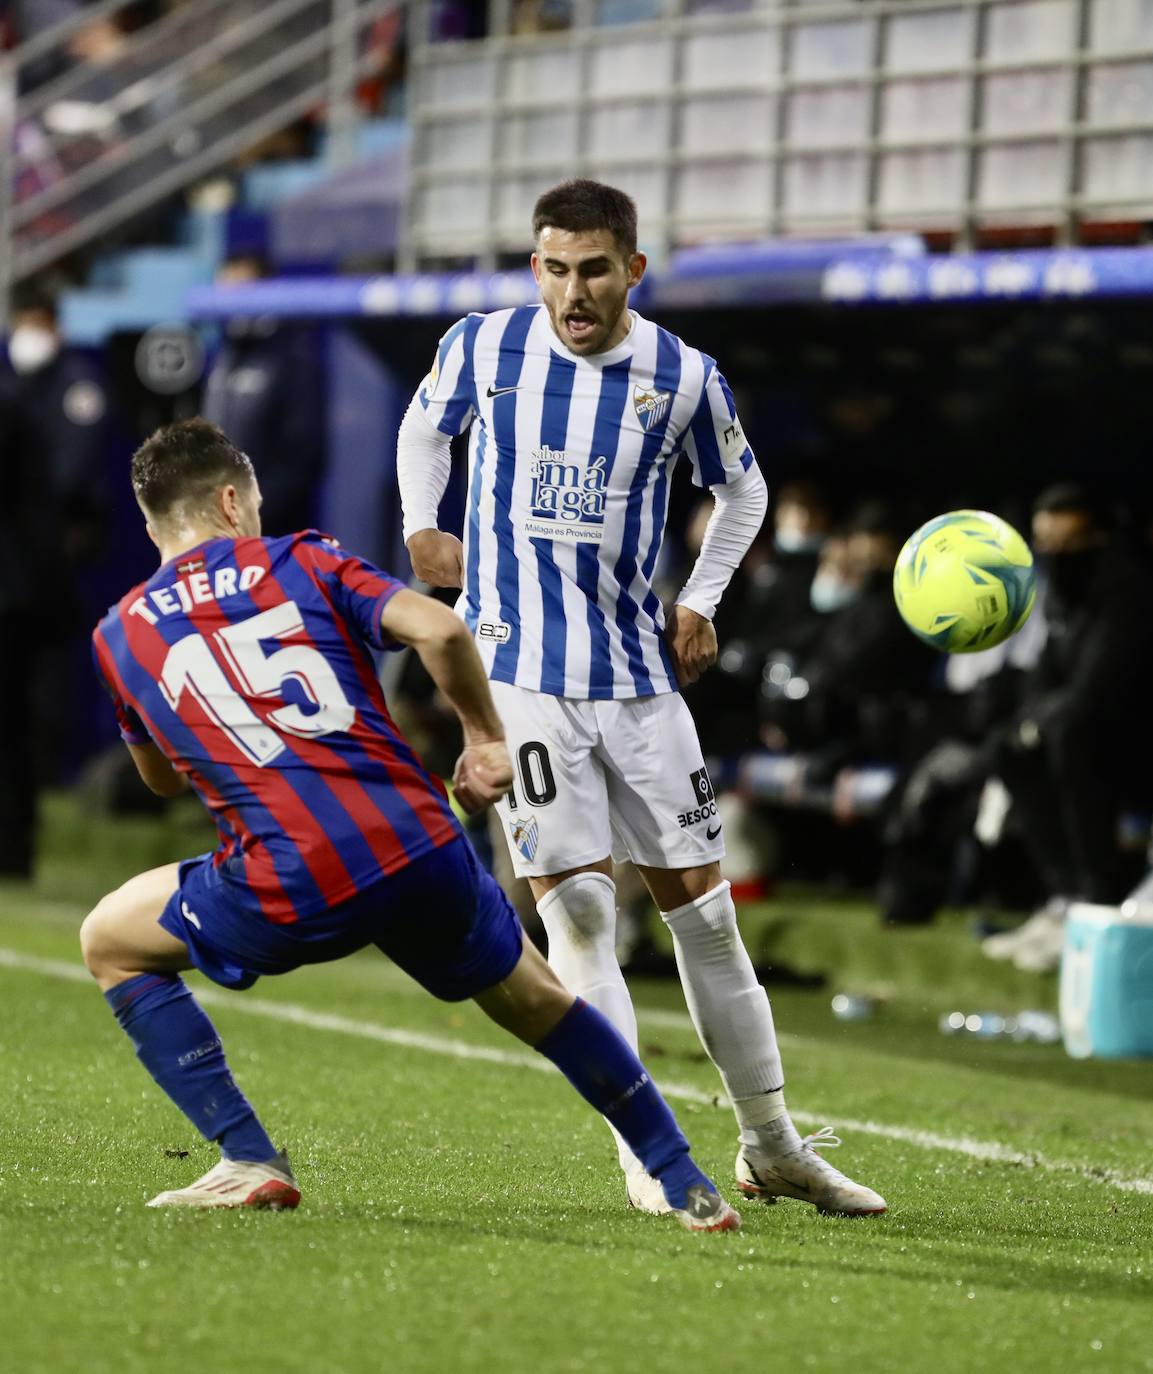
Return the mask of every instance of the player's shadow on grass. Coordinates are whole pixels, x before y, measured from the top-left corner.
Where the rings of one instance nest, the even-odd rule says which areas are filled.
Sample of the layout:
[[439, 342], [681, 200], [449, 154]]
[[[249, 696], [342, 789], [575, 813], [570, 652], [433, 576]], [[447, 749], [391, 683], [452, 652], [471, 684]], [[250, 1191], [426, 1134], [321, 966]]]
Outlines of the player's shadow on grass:
[[[891, 1227], [888, 1220], [821, 1218], [799, 1207], [744, 1207], [745, 1226], [737, 1238], [688, 1237], [672, 1219], [624, 1215], [614, 1206], [583, 1210], [570, 1206], [551, 1206], [533, 1197], [534, 1218], [496, 1214], [487, 1220], [418, 1214], [386, 1215], [365, 1207], [341, 1206], [339, 1218], [392, 1231], [415, 1231], [472, 1244], [478, 1239], [506, 1239], [575, 1251], [611, 1254], [647, 1250], [664, 1255], [671, 1243], [699, 1259], [730, 1262], [735, 1245], [764, 1249], [760, 1258], [776, 1270], [876, 1276], [913, 1285], [951, 1285], [960, 1276], [963, 1287], [1121, 1297], [1148, 1302], [1153, 1296], [1153, 1275], [1126, 1275], [1113, 1268], [1099, 1272], [1089, 1266], [1141, 1253], [1132, 1236], [1110, 1235], [1104, 1225], [1099, 1236], [1087, 1237], [1085, 1216], [1063, 1220], [1044, 1215], [1044, 1240], [1084, 1256], [1090, 1264], [1038, 1255], [1039, 1225], [1019, 1226], [999, 1214], [996, 1226], [958, 1227], [956, 1218], [900, 1212], [902, 1231]], [[1132, 1233], [1136, 1218], [1127, 1217], [1120, 1229]], [[600, 1235], [589, 1234], [593, 1226], [607, 1227]], [[959, 1255], [958, 1243], [973, 1247]]]
[[[1142, 1254], [1137, 1245], [1126, 1251], [1114, 1247], [1107, 1236], [1095, 1242], [1087, 1258], [1108, 1267], [1097, 1270], [1069, 1259], [1038, 1256], [1040, 1237], [1036, 1229], [1027, 1232], [1009, 1228], [970, 1234], [942, 1222], [922, 1228], [914, 1213], [901, 1231], [887, 1230], [884, 1220], [818, 1218], [806, 1219], [830, 1231], [817, 1237], [792, 1230], [778, 1237], [776, 1246], [763, 1256], [775, 1272], [825, 1273], [830, 1281], [847, 1274], [921, 1287], [1025, 1292], [1129, 1299], [1147, 1305], [1153, 1297], [1153, 1274], [1124, 1274], [1119, 1263], [1122, 1253]], [[1064, 1239], [1069, 1252], [1087, 1253], [1083, 1225], [1079, 1235], [1074, 1227]], [[746, 1225], [740, 1234], [741, 1240], [766, 1239], [766, 1228]], [[959, 1253], [957, 1243], [966, 1243], [974, 1248]]]
[[[716, 1255], [728, 1261], [734, 1252], [732, 1246], [749, 1237], [743, 1232], [733, 1237], [690, 1236], [672, 1217], [648, 1217], [624, 1212], [623, 1207], [612, 1205], [585, 1211], [573, 1206], [542, 1206], [538, 1197], [532, 1199], [533, 1221], [519, 1215], [494, 1215], [490, 1221], [419, 1214], [407, 1211], [402, 1215], [383, 1214], [371, 1208], [341, 1205], [338, 1219], [395, 1231], [422, 1232], [432, 1235], [455, 1236], [470, 1245], [477, 1239], [506, 1239], [588, 1252], [623, 1253], [640, 1247], [666, 1253], [670, 1241], [679, 1247], [700, 1245], [706, 1256], [711, 1246]], [[597, 1234], [589, 1234], [593, 1227], [604, 1228]]]

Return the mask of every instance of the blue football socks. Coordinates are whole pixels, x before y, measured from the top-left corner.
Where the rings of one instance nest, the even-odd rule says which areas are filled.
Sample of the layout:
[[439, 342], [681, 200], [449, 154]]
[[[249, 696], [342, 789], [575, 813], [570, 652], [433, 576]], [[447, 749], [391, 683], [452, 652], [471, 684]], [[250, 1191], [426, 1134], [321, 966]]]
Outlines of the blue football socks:
[[689, 1156], [689, 1146], [672, 1113], [628, 1043], [599, 1011], [579, 998], [561, 1020], [535, 1048], [557, 1066], [575, 1088], [617, 1130], [651, 1175], [660, 1180], [671, 1207], [684, 1208], [687, 1188], [703, 1183], [713, 1190], [712, 1182], [700, 1171]]
[[278, 1153], [233, 1079], [216, 1030], [181, 978], [173, 976], [137, 975], [103, 994], [117, 1019], [135, 1045], [139, 1059], [165, 1093], [207, 1139], [219, 1141], [225, 1158], [258, 1162], [274, 1159]]

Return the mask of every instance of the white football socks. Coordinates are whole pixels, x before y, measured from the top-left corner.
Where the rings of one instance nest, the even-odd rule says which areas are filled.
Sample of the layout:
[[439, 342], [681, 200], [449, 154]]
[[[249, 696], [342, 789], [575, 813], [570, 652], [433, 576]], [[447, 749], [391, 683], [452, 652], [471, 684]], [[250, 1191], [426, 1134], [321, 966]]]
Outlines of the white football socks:
[[[613, 880], [603, 873], [589, 872], [575, 874], [549, 891], [536, 905], [548, 937], [548, 962], [567, 989], [596, 1007], [623, 1036], [635, 1052], [638, 1047], [637, 1021], [631, 999], [616, 957], [616, 889]], [[614, 1130], [622, 1169], [628, 1172], [644, 1169], [620, 1136]]]
[[782, 1090], [784, 1078], [771, 1009], [740, 936], [729, 884], [727, 880], [698, 899], [662, 915], [672, 934], [676, 960], [690, 1016], [703, 1045], [717, 1069], [733, 1103], [742, 1134], [759, 1135], [782, 1119], [788, 1121]]

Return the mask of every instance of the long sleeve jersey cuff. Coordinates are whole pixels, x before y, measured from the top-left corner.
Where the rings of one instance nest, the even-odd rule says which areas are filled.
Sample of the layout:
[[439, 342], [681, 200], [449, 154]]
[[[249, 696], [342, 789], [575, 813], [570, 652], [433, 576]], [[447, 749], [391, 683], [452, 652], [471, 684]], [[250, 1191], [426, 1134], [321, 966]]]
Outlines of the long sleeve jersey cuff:
[[410, 404], [399, 429], [397, 444], [397, 474], [403, 512], [403, 537], [405, 541], [420, 530], [437, 528], [439, 506], [448, 483], [451, 469], [451, 440], [428, 421], [418, 400], [414, 399]]
[[768, 489], [759, 469], [754, 465], [735, 481], [712, 488], [716, 505], [706, 527], [701, 549], [688, 581], [676, 599], [677, 603], [710, 620], [736, 569], [743, 559], [761, 527], [768, 506]]

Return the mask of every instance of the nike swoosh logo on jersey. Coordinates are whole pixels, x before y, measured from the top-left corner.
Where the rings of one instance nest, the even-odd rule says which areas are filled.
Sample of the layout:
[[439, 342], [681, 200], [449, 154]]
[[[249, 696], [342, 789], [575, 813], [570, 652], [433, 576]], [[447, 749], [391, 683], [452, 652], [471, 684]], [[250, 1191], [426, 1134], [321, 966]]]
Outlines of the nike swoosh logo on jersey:
[[712, 841], [720, 835], [721, 831], [721, 826], [719, 825], [714, 829], [706, 829], [706, 838], [708, 841]]
[[519, 389], [519, 386], [506, 387], [500, 388], [494, 388], [490, 385], [487, 390], [486, 394], [488, 398], [493, 398], [514, 392]]

